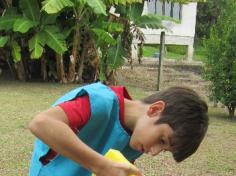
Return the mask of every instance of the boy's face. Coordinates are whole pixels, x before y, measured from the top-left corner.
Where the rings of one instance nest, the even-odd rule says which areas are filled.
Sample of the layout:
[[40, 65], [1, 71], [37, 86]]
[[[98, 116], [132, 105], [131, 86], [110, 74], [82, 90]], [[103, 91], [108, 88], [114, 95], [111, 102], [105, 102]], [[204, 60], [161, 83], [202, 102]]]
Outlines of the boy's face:
[[160, 117], [161, 112], [164, 110], [164, 106], [165, 106], [164, 102], [160, 102], [160, 103], [156, 102], [150, 106], [145, 116], [140, 117], [137, 122], [133, 131], [133, 133], [131, 137], [130, 144], [131, 148], [132, 148], [141, 152], [150, 153], [148, 154], [154, 155], [153, 156], [158, 154], [162, 151], [172, 151], [171, 144], [171, 140], [173, 136], [174, 132], [172, 128], [167, 124], [155, 124], [155, 123]]

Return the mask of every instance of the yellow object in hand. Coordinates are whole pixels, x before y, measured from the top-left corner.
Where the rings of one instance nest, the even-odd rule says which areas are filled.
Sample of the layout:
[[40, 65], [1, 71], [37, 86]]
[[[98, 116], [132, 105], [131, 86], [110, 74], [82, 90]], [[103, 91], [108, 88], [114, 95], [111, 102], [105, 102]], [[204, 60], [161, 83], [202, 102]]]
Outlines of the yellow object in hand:
[[[120, 151], [112, 149], [109, 149], [107, 153], [106, 152], [105, 157], [115, 162], [126, 163], [132, 165], [123, 155]], [[97, 176], [94, 174], [92, 174], [92, 176]], [[131, 176], [136, 176], [134, 175], [128, 175]]]

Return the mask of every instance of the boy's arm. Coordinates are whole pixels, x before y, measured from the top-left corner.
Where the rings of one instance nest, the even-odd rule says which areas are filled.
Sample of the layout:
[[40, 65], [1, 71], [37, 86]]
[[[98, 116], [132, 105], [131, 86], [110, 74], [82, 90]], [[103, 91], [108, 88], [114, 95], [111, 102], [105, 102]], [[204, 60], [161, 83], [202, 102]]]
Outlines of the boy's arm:
[[[71, 129], [68, 124], [69, 123], [65, 113], [60, 107], [55, 107], [39, 114], [33, 119], [29, 125], [29, 128], [32, 133], [57, 152], [64, 156], [65, 156], [84, 166], [85, 167], [90, 170], [95, 171], [101, 162], [97, 162], [105, 159], [96, 152], [82, 142], [75, 134]], [[90, 162], [94, 160], [95, 162]], [[107, 161], [102, 161], [105, 162]]]
[[[68, 119], [65, 113], [61, 108], [57, 106], [50, 109], [37, 115], [29, 124], [29, 128], [32, 133], [57, 152], [64, 156], [73, 160], [89, 170], [97, 174], [97, 176], [116, 175], [115, 173], [131, 173], [141, 175], [139, 171], [135, 168], [131, 168], [125, 165], [120, 165], [112, 162], [93, 150], [80, 140], [71, 129], [68, 124]], [[123, 175], [120, 174], [120, 176], [126, 176], [125, 174]]]

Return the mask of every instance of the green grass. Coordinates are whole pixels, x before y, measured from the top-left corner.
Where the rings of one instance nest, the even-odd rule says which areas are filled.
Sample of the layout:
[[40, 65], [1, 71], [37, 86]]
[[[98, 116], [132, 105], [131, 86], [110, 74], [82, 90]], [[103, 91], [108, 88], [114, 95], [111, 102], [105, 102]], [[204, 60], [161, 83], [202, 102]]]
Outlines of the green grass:
[[[44, 83], [24, 83], [0, 80], [0, 147], [0, 162], [0, 175], [9, 176], [27, 176], [29, 163], [33, 146], [34, 137], [27, 129], [27, 125], [34, 115], [41, 111], [46, 109], [61, 95], [67, 91], [77, 86], [75, 85], [68, 85]], [[195, 176], [199, 175], [226, 176], [231, 176], [236, 175], [236, 121], [229, 120], [225, 118], [226, 114], [223, 109], [210, 108], [210, 113], [211, 117], [209, 130], [205, 139], [199, 150], [191, 157], [182, 163], [176, 164], [168, 153], [163, 153], [156, 157], [152, 158], [146, 155], [137, 160], [137, 166], [141, 168], [146, 176], [159, 176], [168, 175], [175, 176], [180, 175], [187, 176], [191, 175]], [[146, 92], [139, 88], [131, 87], [127, 87], [133, 97], [138, 99], [150, 94], [150, 92]]]
[[[184, 60], [186, 56], [187, 50], [187, 46], [173, 45], [167, 45], [167, 51], [166, 58], [176, 60]], [[159, 45], [145, 45], [143, 51], [144, 58], [145, 57], [153, 57], [155, 53], [159, 53]], [[200, 61], [204, 61], [206, 58], [205, 53], [205, 49], [201, 46], [196, 46], [194, 52], [193, 60]]]
[[144, 46], [143, 51], [143, 56], [146, 57], [153, 57], [154, 54], [158, 52], [159, 52], [159, 47], [157, 46]]

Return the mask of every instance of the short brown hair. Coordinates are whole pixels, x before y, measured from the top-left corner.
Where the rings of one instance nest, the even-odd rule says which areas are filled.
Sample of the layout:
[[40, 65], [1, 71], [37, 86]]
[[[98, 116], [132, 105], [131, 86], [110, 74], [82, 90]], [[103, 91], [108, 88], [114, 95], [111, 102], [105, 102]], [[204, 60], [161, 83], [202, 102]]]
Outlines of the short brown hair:
[[182, 87], [172, 87], [166, 90], [161, 91], [146, 98], [142, 100], [143, 103], [150, 104], [161, 100], [165, 102], [165, 108], [161, 115], [161, 118], [155, 123], [158, 124], [167, 123], [174, 131], [174, 136], [171, 142], [171, 146], [174, 148], [173, 155], [174, 159], [178, 162], [182, 161], [191, 155], [196, 151], [205, 135], [208, 127], [208, 107], [206, 103], [199, 96], [196, 92], [191, 89]]

